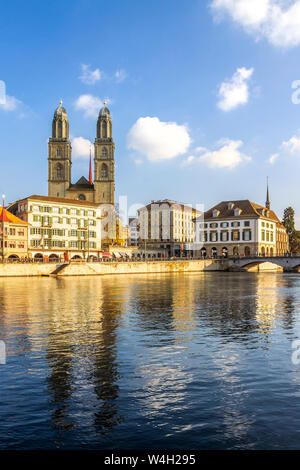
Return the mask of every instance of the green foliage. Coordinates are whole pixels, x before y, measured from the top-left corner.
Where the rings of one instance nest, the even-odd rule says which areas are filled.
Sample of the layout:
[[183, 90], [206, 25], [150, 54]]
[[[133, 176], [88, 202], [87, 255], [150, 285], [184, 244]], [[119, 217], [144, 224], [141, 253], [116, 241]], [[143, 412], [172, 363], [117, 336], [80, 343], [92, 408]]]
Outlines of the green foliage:
[[284, 210], [283, 220], [282, 222], [286, 229], [289, 237], [290, 248], [292, 252], [299, 252], [300, 250], [300, 236], [299, 232], [296, 231], [295, 226], [295, 212], [293, 208], [289, 207]]

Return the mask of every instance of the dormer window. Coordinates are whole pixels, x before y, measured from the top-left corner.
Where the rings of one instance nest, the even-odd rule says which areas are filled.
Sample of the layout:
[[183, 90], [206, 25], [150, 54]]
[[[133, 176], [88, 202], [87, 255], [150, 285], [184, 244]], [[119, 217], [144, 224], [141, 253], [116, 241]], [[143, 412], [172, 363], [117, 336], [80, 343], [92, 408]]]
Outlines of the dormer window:
[[234, 215], [236, 216], [240, 216], [241, 212], [241, 209], [237, 208], [234, 210]]
[[214, 210], [213, 211], [213, 217], [218, 217], [220, 213], [220, 211], [216, 209]]
[[235, 205], [231, 202], [229, 202], [228, 205], [228, 210], [232, 210], [234, 206]]

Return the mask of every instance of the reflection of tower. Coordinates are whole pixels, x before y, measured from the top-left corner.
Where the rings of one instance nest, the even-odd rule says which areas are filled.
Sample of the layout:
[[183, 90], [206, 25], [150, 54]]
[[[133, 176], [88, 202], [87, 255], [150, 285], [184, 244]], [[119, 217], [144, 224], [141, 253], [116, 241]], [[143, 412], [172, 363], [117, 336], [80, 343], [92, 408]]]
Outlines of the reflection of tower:
[[62, 105], [62, 101], [60, 101], [60, 105], [55, 111], [52, 123], [52, 136], [49, 140], [48, 149], [48, 195], [54, 197], [66, 197], [66, 192], [70, 185], [71, 181], [71, 144], [69, 138], [69, 123], [67, 114], [65, 109]]
[[114, 172], [115, 171], [114, 164], [114, 153], [115, 147], [112, 135], [112, 122], [110, 113], [104, 102], [104, 107], [101, 108], [97, 123], [97, 135], [95, 141], [94, 172], [95, 202], [99, 203], [114, 204], [115, 177]]
[[123, 420], [119, 415], [117, 401], [119, 394], [119, 387], [116, 382], [119, 380], [119, 374], [117, 364], [116, 339], [116, 330], [118, 326], [119, 313], [117, 305], [121, 305], [121, 303], [116, 303], [105, 296], [110, 296], [109, 292], [114, 292], [113, 289], [103, 289], [102, 317], [101, 328], [97, 336], [97, 343], [94, 349], [94, 364], [92, 373], [95, 393], [100, 404], [94, 415], [94, 419], [95, 427], [103, 433], [116, 426]]

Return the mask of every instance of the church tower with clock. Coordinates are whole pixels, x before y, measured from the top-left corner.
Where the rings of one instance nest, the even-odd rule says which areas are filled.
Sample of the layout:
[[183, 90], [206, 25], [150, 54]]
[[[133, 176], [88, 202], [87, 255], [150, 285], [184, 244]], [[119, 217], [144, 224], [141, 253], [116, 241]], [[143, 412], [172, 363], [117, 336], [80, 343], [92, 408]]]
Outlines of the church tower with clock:
[[69, 123], [67, 113], [61, 101], [59, 107], [55, 110], [52, 125], [52, 137], [49, 138], [48, 149], [48, 195], [54, 197], [83, 200], [98, 203], [114, 205], [115, 179], [114, 151], [115, 147], [112, 135], [112, 121], [110, 113], [104, 101], [104, 105], [100, 110], [96, 130], [96, 137], [94, 147], [94, 183], [92, 177], [91, 158], [90, 165], [89, 177], [82, 176], [76, 183], [72, 184], [71, 179], [71, 169], [72, 163], [71, 154], [72, 150], [71, 143], [69, 139]]
[[110, 113], [104, 101], [104, 106], [100, 111], [97, 123], [96, 137], [95, 142], [94, 165], [94, 179], [95, 197], [98, 202], [109, 204], [114, 204], [115, 178], [115, 174], [114, 153], [115, 147], [112, 135], [112, 122]]

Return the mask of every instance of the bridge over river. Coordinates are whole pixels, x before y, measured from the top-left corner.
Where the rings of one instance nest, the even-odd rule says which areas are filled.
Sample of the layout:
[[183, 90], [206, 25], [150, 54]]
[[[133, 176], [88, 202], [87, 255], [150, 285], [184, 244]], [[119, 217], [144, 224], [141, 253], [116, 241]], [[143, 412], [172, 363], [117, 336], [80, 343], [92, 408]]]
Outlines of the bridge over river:
[[300, 271], [300, 256], [287, 256], [279, 257], [281, 256], [267, 257], [259, 256], [257, 257], [243, 257], [239, 258], [237, 257], [233, 257], [228, 259], [228, 264], [229, 268], [239, 268], [247, 270], [254, 270], [255, 267], [258, 267], [264, 263], [271, 263], [283, 269], [285, 272]]

